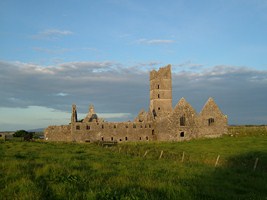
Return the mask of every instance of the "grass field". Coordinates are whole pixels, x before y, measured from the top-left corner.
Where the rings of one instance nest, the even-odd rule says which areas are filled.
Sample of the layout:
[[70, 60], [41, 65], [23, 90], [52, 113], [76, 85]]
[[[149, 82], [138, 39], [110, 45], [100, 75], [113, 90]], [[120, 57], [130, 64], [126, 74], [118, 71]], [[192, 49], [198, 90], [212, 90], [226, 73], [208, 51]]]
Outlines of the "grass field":
[[[0, 141], [0, 199], [120, 199], [267, 199], [267, 129], [263, 127], [234, 127], [229, 130], [230, 135], [215, 139], [204, 139], [175, 143], [126, 143], [111, 147], [104, 147], [94, 144], [60, 143], [11, 141]], [[258, 157], [258, 162], [254, 171], [255, 162]], [[218, 158], [217, 167], [214, 166]]]

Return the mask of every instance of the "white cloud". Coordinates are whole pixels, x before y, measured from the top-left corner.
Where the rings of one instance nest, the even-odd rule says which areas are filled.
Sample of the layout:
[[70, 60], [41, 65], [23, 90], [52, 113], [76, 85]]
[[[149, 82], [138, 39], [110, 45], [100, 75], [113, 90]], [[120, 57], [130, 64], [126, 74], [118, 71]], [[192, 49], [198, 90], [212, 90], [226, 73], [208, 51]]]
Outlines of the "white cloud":
[[65, 48], [49, 48], [51, 49], [38, 47], [33, 47], [32, 49], [37, 52], [40, 52], [50, 54], [63, 54], [63, 53], [71, 51], [71, 49]]
[[68, 30], [52, 29], [47, 29], [45, 30], [44, 30], [40, 32], [35, 35], [32, 36], [33, 39], [43, 39], [54, 40], [59, 38], [63, 36], [71, 35], [74, 33]]
[[154, 45], [167, 44], [171, 44], [176, 42], [174, 40], [160, 39], [149, 39], [151, 40], [147, 39], [140, 39], [135, 41], [140, 44]]

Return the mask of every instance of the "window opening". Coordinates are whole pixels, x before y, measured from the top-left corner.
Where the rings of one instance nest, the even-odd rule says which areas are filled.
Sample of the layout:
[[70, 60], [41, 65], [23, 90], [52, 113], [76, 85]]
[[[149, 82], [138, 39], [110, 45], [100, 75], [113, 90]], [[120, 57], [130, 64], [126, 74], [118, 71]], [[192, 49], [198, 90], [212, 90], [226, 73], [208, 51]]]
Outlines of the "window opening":
[[180, 137], [184, 137], [184, 132], [180, 132]]
[[153, 132], [155, 132], [153, 128], [152, 133], [152, 135], [156, 134]]
[[158, 90], [160, 87], [158, 83], [158, 85]]
[[160, 107], [158, 107], [158, 110], [160, 110]]
[[77, 125], [76, 128], [76, 130], [80, 130], [80, 126]]
[[185, 122], [186, 120], [185, 116], [181, 116], [183, 117], [180, 117], [180, 126], [185, 126]]
[[158, 98], [160, 98], [160, 94], [158, 94]]
[[88, 124], [86, 127], [87, 130], [90, 130], [90, 126]]
[[148, 140], [148, 136], [146, 136], [146, 140]]
[[136, 124], [133, 124], [133, 128], [136, 128]]
[[111, 137], [111, 141], [113, 141], [113, 137]]
[[208, 120], [208, 124], [209, 126], [213, 124], [214, 124], [215, 121], [214, 118], [209, 118]]
[[126, 142], [128, 139], [126, 136], [125, 138]]

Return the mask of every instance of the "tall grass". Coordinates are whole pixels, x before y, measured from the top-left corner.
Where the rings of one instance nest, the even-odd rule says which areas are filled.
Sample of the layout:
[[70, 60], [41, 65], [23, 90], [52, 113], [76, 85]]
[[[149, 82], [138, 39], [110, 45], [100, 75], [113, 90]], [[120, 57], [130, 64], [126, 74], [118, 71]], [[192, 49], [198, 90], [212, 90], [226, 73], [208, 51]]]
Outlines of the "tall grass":
[[[126, 143], [107, 148], [93, 144], [60, 143], [4, 141], [0, 141], [0, 199], [104, 199], [267, 199], [267, 134], [261, 128], [246, 132], [240, 127], [232, 130], [231, 135], [215, 139], [204, 139], [173, 143]], [[259, 161], [256, 170], [253, 170], [256, 157]], [[215, 167], [217, 155], [221, 155], [217, 167]], [[185, 157], [182, 163], [183, 152]], [[160, 159], [161, 151], [163, 153]]]

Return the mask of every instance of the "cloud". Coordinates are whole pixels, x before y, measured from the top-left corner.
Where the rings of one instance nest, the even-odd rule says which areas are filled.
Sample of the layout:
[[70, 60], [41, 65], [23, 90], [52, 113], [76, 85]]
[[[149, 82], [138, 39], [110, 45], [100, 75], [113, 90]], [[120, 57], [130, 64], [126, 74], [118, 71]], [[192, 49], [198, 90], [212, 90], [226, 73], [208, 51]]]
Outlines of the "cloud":
[[147, 39], [140, 39], [135, 41], [140, 44], [153, 45], [167, 44], [171, 44], [176, 42], [174, 40], [160, 39], [149, 39], [151, 40]]
[[[70, 113], [72, 104], [77, 103], [78, 113], [87, 113], [89, 104], [94, 104], [97, 113], [107, 113], [107, 115], [102, 115], [117, 120], [124, 120], [133, 119], [136, 114], [143, 108], [148, 110], [149, 104], [149, 72], [152, 68], [156, 68], [157, 61], [140, 62], [131, 66], [127, 66], [121, 63], [113, 61], [94, 62], [90, 61], [84, 62], [73, 62], [63, 63], [52, 66], [42, 66], [29, 63], [13, 62], [0, 61], [0, 107], [11, 108], [25, 108], [31, 106], [40, 106]], [[267, 70], [256, 70], [252, 68], [221, 65], [211, 67], [202, 67], [197, 70], [179, 70], [179, 67], [173, 71], [172, 82], [173, 80], [173, 105], [175, 105], [181, 97], [185, 97], [199, 113], [209, 96], [213, 97], [223, 112], [229, 116], [229, 123], [233, 124], [260, 123], [267, 123], [267, 108], [265, 104], [267, 101]], [[111, 116], [108, 113], [124, 113], [123, 115]], [[191, 61], [185, 65], [193, 65]]]
[[49, 54], [61, 54], [71, 51], [71, 49], [65, 48], [47, 48], [37, 47], [33, 47], [32, 49], [37, 52], [39, 52]]
[[51, 29], [47, 29], [45, 30], [44, 30], [38, 33], [37, 34], [32, 36], [33, 39], [41, 39], [54, 40], [59, 38], [63, 36], [71, 35], [74, 33], [72, 32], [67, 30]]

